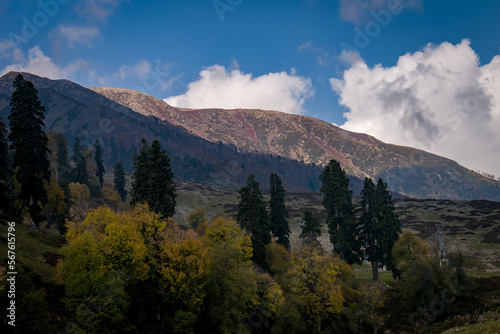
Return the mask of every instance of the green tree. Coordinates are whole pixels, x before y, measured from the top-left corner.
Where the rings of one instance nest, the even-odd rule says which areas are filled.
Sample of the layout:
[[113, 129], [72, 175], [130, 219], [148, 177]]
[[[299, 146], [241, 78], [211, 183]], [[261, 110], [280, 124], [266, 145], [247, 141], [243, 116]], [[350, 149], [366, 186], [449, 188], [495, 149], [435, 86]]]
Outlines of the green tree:
[[306, 241], [315, 244], [319, 244], [317, 239], [322, 233], [320, 229], [321, 225], [316, 217], [314, 217], [310, 211], [305, 211], [302, 217], [304, 224], [301, 232], [300, 237]]
[[7, 140], [7, 132], [5, 124], [0, 117], [0, 211], [8, 211], [10, 206], [9, 204], [11, 201], [10, 195], [10, 191], [12, 184], [12, 172], [11, 163], [9, 155], [8, 145]]
[[392, 270], [395, 271], [392, 258], [392, 252], [394, 244], [398, 239], [401, 232], [401, 224], [395, 212], [394, 205], [387, 189], [387, 184], [380, 178], [376, 187], [371, 179], [365, 177], [364, 186], [361, 196], [361, 215], [360, 219], [361, 233], [361, 239], [365, 246], [365, 253], [367, 260], [371, 262], [372, 266], [373, 280], [378, 281], [379, 275], [378, 268], [385, 265]]
[[16, 172], [16, 178], [20, 185], [19, 198], [28, 209], [31, 216], [37, 225], [43, 218], [40, 214], [42, 205], [46, 204], [47, 196], [44, 187], [44, 181], [48, 181], [50, 177], [50, 173], [48, 155], [49, 153], [47, 136], [43, 129], [44, 125], [44, 115], [45, 107], [41, 103], [38, 97], [38, 93], [31, 82], [27, 81], [19, 74], [14, 81], [14, 91], [11, 98], [10, 104], [12, 108], [8, 118], [10, 123], [10, 130], [9, 139], [11, 143], [10, 148], [14, 150], [13, 161], [13, 165]]
[[247, 231], [248, 231], [251, 236], [253, 251], [253, 261], [262, 267], [266, 271], [269, 269], [265, 258], [265, 248], [271, 241], [270, 223], [269, 218], [263, 198], [263, 196], [259, 188], [260, 184], [255, 179], [255, 174], [249, 174], [246, 185], [241, 188], [239, 192], [239, 196], [240, 200], [238, 206], [237, 220], [239, 225]]
[[352, 202], [352, 192], [349, 188], [350, 181], [347, 177], [345, 172], [337, 161], [331, 160], [329, 164], [325, 166], [320, 176], [320, 181], [323, 183], [320, 190], [323, 195], [323, 204], [326, 210], [326, 223], [328, 227], [330, 236], [330, 240], [334, 247], [334, 252], [338, 254], [346, 261], [350, 264], [361, 262], [361, 257], [360, 244], [358, 238], [358, 232]]
[[278, 243], [284, 246], [288, 249], [290, 248], [289, 236], [291, 232], [286, 218], [288, 218], [288, 212], [285, 206], [284, 196], [286, 195], [280, 179], [277, 174], [271, 174], [270, 181], [270, 226], [273, 236], [277, 238], [277, 243]]
[[55, 133], [53, 136], [55, 140], [57, 148], [57, 156], [56, 160], [57, 166], [57, 171], [56, 176], [57, 180], [60, 184], [65, 183], [66, 185], [70, 183], [71, 171], [72, 170], [69, 159], [68, 150], [68, 145], [66, 139], [63, 134], [59, 133]]
[[73, 155], [72, 157], [76, 167], [74, 171], [75, 172], [74, 181], [75, 183], [86, 184], [88, 187], [88, 181], [87, 164], [86, 159], [83, 148], [81, 145], [79, 138], [77, 138], [73, 147]]
[[105, 167], [104, 169], [102, 154], [103, 154], [103, 150], [100, 143], [98, 139], [94, 142], [95, 153], [94, 154], [94, 159], [97, 166], [96, 175], [98, 178], [100, 185], [101, 189], [102, 188], [104, 179]]
[[133, 176], [131, 199], [133, 205], [144, 202], [148, 204], [151, 209], [165, 217], [170, 217], [174, 215], [176, 203], [175, 187], [173, 183], [173, 175], [170, 163], [170, 159], [165, 150], [161, 148], [160, 142], [156, 139], [149, 147], [146, 140], [142, 139], [140, 153], [134, 157], [134, 164], [135, 170]]
[[122, 202], [125, 202], [127, 194], [125, 187], [126, 184], [125, 175], [122, 162], [118, 161], [115, 165], [114, 170], [114, 188], [120, 195]]

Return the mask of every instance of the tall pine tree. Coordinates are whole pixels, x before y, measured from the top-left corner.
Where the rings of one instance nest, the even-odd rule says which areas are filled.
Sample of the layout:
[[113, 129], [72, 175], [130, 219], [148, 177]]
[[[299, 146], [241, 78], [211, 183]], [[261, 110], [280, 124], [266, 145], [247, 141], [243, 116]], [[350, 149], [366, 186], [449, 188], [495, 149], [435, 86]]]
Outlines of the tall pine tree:
[[312, 245], [319, 245], [318, 238], [322, 234], [321, 229], [321, 225], [316, 217], [314, 217], [310, 211], [305, 211], [302, 217], [304, 224], [301, 231], [300, 238], [304, 239], [308, 243]]
[[384, 266], [394, 270], [392, 259], [392, 251], [394, 243], [397, 241], [401, 232], [401, 224], [395, 212], [393, 203], [390, 195], [387, 189], [387, 184], [380, 178], [376, 186], [371, 179], [366, 178], [364, 182], [364, 187], [362, 191], [360, 224], [361, 230], [360, 240], [364, 243], [366, 259], [372, 263], [373, 280], [378, 281], [379, 277], [378, 268]]
[[102, 188], [104, 179], [103, 179], [105, 171], [104, 165], [103, 164], [103, 160], [102, 156], [103, 152], [101, 145], [98, 139], [94, 142], [95, 153], [94, 154], [94, 159], [96, 163], [97, 166], [96, 175], [98, 178], [100, 185], [101, 189]]
[[259, 265], [265, 270], [269, 270], [265, 257], [265, 246], [271, 242], [271, 236], [269, 216], [266, 210], [266, 206], [263, 199], [263, 196], [259, 188], [260, 184], [255, 179], [255, 174], [250, 174], [247, 179], [246, 185], [241, 188], [239, 192], [239, 196], [240, 200], [238, 206], [237, 221], [239, 225], [250, 233], [253, 247], [253, 261]]
[[284, 198], [285, 192], [280, 179], [277, 174], [271, 174], [270, 179], [270, 226], [273, 236], [277, 238], [277, 242], [289, 250], [290, 247], [289, 236], [291, 232], [289, 226], [287, 219], [288, 215], [288, 211], [286, 210]]
[[71, 173], [72, 169], [70, 164], [68, 152], [68, 145], [66, 139], [62, 133], [55, 133], [54, 136], [56, 142], [57, 150], [57, 156], [56, 160], [57, 164], [57, 181], [61, 184], [70, 184]]
[[9, 139], [11, 143], [10, 148], [14, 150], [13, 161], [13, 166], [15, 170], [15, 176], [21, 187], [19, 195], [19, 199], [26, 205], [32, 218], [37, 225], [44, 218], [40, 215], [42, 207], [47, 201], [47, 196], [44, 186], [44, 180], [48, 181], [50, 177], [49, 160], [48, 138], [43, 129], [44, 125], [44, 113], [45, 109], [42, 105], [38, 97], [38, 93], [31, 82], [27, 81], [20, 74], [15, 78], [13, 86], [15, 90], [12, 95], [10, 103], [12, 108], [9, 116], [10, 128]]
[[11, 206], [9, 204], [11, 200], [10, 197], [10, 190], [12, 183], [12, 171], [11, 164], [8, 147], [7, 136], [7, 132], [5, 124], [0, 117], [0, 212], [7, 212]]
[[320, 190], [323, 194], [323, 204], [326, 210], [326, 223], [329, 229], [330, 239], [336, 253], [340, 255], [344, 260], [350, 264], [356, 263], [361, 261], [361, 257], [360, 244], [358, 238], [358, 232], [352, 202], [352, 193], [349, 189], [350, 180], [347, 177], [345, 172], [337, 161], [331, 160], [329, 164], [325, 166], [320, 176], [320, 181], [323, 183]]
[[73, 155], [72, 157], [75, 165], [74, 174], [75, 172], [74, 181], [75, 182], [88, 185], [89, 184], [88, 180], [88, 176], [86, 159], [85, 154], [80, 142], [79, 138], [76, 139], [73, 149]]
[[134, 160], [134, 169], [131, 196], [131, 201], [133, 205], [140, 203], [147, 203], [152, 210], [160, 214], [165, 218], [173, 216], [175, 212], [176, 201], [175, 188], [173, 181], [173, 174], [171, 170], [170, 159], [165, 150], [161, 148], [160, 141], [154, 140], [150, 147], [144, 137], [141, 142], [141, 148], [140, 153], [135, 155]]
[[123, 164], [119, 161], [115, 163], [114, 172], [114, 188], [119, 194], [123, 203], [124, 201], [125, 203], [127, 194], [125, 188], [126, 183], [124, 170], [123, 168]]

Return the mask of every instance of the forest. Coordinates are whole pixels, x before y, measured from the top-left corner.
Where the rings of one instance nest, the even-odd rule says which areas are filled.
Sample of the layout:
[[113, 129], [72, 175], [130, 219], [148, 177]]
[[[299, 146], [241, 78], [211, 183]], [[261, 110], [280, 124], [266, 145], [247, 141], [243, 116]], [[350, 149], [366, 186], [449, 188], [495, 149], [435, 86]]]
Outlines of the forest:
[[[173, 220], [178, 197], [171, 159], [158, 141], [142, 141], [133, 162], [134, 172], [127, 177], [119, 160], [111, 172], [104, 169], [101, 144], [97, 139], [90, 149], [76, 141], [70, 155], [64, 134], [43, 130], [44, 109], [32, 84], [20, 75], [15, 79], [8, 125], [0, 119], [0, 237], [2, 241], [0, 259], [0, 305], [4, 311], [15, 304], [15, 318], [4, 317], [1, 326], [10, 333], [365, 333], [440, 332], [457, 326], [480, 324], [478, 332], [498, 331], [500, 315], [500, 277], [472, 277], [464, 269], [464, 258], [461, 253], [447, 254], [402, 227], [386, 182], [365, 178], [360, 198], [354, 198], [347, 175], [341, 165], [332, 159], [319, 176], [325, 219], [321, 219], [308, 209], [302, 212], [299, 243], [291, 243], [287, 195], [279, 176], [273, 173], [269, 176], [270, 200], [266, 202], [254, 174], [248, 175], [244, 186], [239, 189], [237, 215], [210, 217], [204, 209], [196, 208], [186, 215], [187, 225]], [[323, 234], [321, 226], [326, 226], [331, 247], [326, 247], [317, 239]], [[369, 266], [370, 279], [358, 277], [357, 270]], [[12, 292], [13, 275], [15, 279], [15, 296]]]

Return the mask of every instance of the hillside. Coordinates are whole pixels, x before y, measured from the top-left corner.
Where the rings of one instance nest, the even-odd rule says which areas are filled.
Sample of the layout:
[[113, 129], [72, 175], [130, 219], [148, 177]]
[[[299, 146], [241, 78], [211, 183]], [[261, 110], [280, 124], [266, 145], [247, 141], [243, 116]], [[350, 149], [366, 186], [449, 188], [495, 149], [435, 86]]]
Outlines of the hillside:
[[92, 90], [124, 106], [144, 115], [155, 117], [185, 129], [190, 133], [215, 143], [222, 143], [235, 146], [240, 151], [276, 155], [322, 166], [326, 164], [332, 159], [338, 160], [349, 174], [362, 179], [367, 176], [375, 179], [382, 177], [388, 183], [391, 190], [407, 196], [418, 198], [474, 199], [487, 199], [500, 200], [500, 182], [488, 179], [450, 160], [421, 150], [384, 143], [369, 135], [350, 132], [309, 116], [296, 115], [273, 111], [237, 109], [233, 110], [215, 109], [207, 109], [195, 110], [174, 108], [163, 101], [146, 94], [131, 90], [100, 87], [91, 87]]
[[[45, 129], [63, 133], [68, 140], [70, 151], [77, 137], [84, 146], [91, 148], [94, 141], [98, 138], [104, 150], [104, 162], [108, 171], [112, 169], [116, 161], [122, 161], [127, 172], [133, 171], [133, 155], [138, 151], [141, 138], [151, 141], [157, 138], [171, 158], [174, 174], [178, 178], [194, 182], [233, 187], [241, 186], [249, 173], [255, 173], [258, 180], [266, 187], [270, 173], [277, 173], [282, 179], [284, 184], [288, 189], [298, 191], [317, 191], [320, 187], [318, 177], [321, 167], [280, 157], [263, 154], [239, 153], [234, 146], [211, 142], [189, 133], [184, 129], [162, 120], [137, 113], [88, 89], [67, 80], [51, 80], [26, 73], [22, 73], [24, 77], [35, 85], [42, 103], [46, 108]], [[13, 80], [18, 73], [11, 72], [0, 78], [0, 115], [5, 121], [10, 113], [9, 104]], [[358, 192], [361, 185], [361, 180], [352, 178]]]

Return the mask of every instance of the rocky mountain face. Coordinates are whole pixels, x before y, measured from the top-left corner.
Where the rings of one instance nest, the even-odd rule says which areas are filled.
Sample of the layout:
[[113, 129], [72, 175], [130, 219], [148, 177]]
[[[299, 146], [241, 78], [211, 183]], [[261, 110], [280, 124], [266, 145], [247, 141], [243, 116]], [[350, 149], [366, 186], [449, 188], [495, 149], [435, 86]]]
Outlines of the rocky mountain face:
[[346, 131], [335, 126], [308, 116], [288, 114], [275, 111], [236, 109], [232, 110], [216, 109], [203, 109], [199, 110], [176, 108], [149, 95], [132, 90], [101, 87], [91, 87], [90, 89], [109, 99], [142, 115], [154, 117], [183, 128], [189, 133], [211, 142], [234, 146], [241, 152], [252, 152], [260, 154], [270, 154], [319, 166], [325, 165], [332, 159], [338, 160], [349, 174], [358, 178], [370, 177], [375, 179], [382, 178], [387, 182], [391, 190], [410, 197], [421, 198], [465, 199], [485, 199], [500, 200], [500, 182], [488, 179], [466, 168], [451, 160], [417, 149], [384, 143], [369, 135]]
[[[239, 187], [244, 184], [249, 173], [254, 173], [264, 189], [269, 188], [269, 174], [277, 173], [287, 188], [294, 191], [317, 191], [320, 186], [318, 176], [321, 171], [321, 167], [267, 154], [241, 153], [234, 146], [211, 142], [190, 133], [183, 128], [152, 116], [146, 116], [86, 88], [66, 80], [52, 80], [27, 73], [21, 73], [25, 79], [31, 81], [38, 91], [41, 102], [46, 107], [45, 124], [46, 130], [53, 130], [64, 134], [69, 144], [70, 152], [77, 137], [84, 146], [91, 148], [94, 141], [98, 138], [104, 150], [104, 162], [107, 170], [111, 171], [116, 161], [122, 161], [127, 172], [133, 171], [133, 155], [138, 152], [141, 138], [145, 138], [149, 142], [158, 139], [171, 158], [175, 177], [188, 181], [217, 186]], [[12, 86], [14, 79], [19, 73], [11, 72], [0, 78], [0, 116], [8, 123], [7, 118], [10, 113], [10, 97], [13, 91]], [[354, 191], [359, 191], [362, 181], [353, 177]]]

